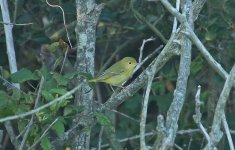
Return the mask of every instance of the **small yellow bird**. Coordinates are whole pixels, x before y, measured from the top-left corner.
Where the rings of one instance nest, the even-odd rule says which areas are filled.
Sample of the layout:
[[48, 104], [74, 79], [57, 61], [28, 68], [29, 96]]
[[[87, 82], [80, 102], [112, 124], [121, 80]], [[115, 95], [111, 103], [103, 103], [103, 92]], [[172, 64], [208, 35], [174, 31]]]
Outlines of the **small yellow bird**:
[[88, 81], [91, 82], [103, 82], [109, 84], [113, 86], [122, 86], [122, 84], [130, 78], [133, 72], [133, 71], [137, 64], [136, 60], [132, 57], [126, 57], [121, 60], [117, 62], [110, 67], [106, 70], [98, 77]]

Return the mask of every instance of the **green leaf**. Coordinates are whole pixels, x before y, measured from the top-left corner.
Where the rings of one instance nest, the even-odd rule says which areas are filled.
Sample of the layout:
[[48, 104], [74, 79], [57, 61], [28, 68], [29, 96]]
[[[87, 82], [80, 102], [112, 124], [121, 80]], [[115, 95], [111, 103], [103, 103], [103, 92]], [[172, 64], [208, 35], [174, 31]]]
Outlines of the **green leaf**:
[[70, 80], [66, 78], [60, 74], [56, 73], [53, 75], [53, 77], [56, 81], [58, 84], [59, 85], [67, 85], [69, 81]]
[[56, 80], [52, 78], [44, 82], [43, 86], [43, 90], [49, 91], [50, 90], [54, 88], [57, 88], [58, 86], [56, 81], [54, 81]]
[[12, 98], [16, 100], [19, 100], [21, 96], [21, 91], [17, 89], [13, 89], [13, 91]]
[[24, 102], [27, 104], [32, 104], [34, 102], [35, 98], [35, 97], [34, 93], [30, 92], [26, 93], [28, 94], [24, 94]]
[[40, 144], [43, 150], [50, 150], [51, 146], [51, 144], [48, 138], [49, 137], [44, 137], [41, 141], [41, 143]]
[[17, 109], [17, 106], [14, 100], [15, 99], [13, 99], [3, 91], [0, 91], [0, 117], [7, 116], [7, 115], [11, 115], [13, 114], [15, 109]]
[[48, 80], [52, 78], [52, 74], [48, 71], [48, 68], [44, 65], [39, 69], [41, 70], [36, 70], [35, 73], [36, 74], [41, 77], [42, 76], [46, 79], [44, 80]]
[[11, 77], [12, 81], [16, 83], [20, 83], [30, 80], [37, 80], [40, 78], [38, 77], [31, 72], [30, 70], [24, 68], [20, 70], [19, 71], [12, 74]]
[[103, 126], [111, 126], [111, 122], [109, 118], [102, 113], [96, 113], [94, 114], [96, 118], [98, 123]]
[[64, 111], [63, 115], [66, 116], [73, 115], [74, 114], [83, 112], [85, 108], [83, 107], [85, 106], [79, 105], [69, 105], [64, 108]]
[[52, 127], [52, 129], [54, 129], [58, 136], [61, 137], [64, 133], [65, 130], [63, 122], [59, 119]]
[[64, 75], [65, 78], [70, 79], [70, 80], [74, 78], [74, 76], [75, 76], [79, 73], [76, 71], [72, 71], [74, 72], [69, 72], [65, 74]]
[[[51, 89], [50, 92], [56, 94], [63, 95], [68, 92], [68, 91], [63, 88], [53, 88], [55, 89]], [[70, 96], [69, 95], [69, 97], [70, 97]]]
[[54, 96], [49, 92], [45, 90], [42, 90], [42, 95], [45, 99], [46, 101], [50, 101], [54, 99]]

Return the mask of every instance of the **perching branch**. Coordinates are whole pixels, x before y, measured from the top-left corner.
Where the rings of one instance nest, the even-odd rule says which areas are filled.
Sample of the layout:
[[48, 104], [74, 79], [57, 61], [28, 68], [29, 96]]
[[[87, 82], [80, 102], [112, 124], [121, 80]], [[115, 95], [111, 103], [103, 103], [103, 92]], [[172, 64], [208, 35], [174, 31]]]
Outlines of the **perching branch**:
[[175, 47], [178, 47], [176, 46], [175, 45], [173, 49], [173, 39], [175, 39], [175, 38], [174, 34], [169, 40], [169, 41], [158, 56], [158, 57], [153, 60], [151, 64], [147, 67], [145, 71], [144, 71], [130, 84], [123, 89], [118, 93], [114, 93], [102, 106], [97, 109], [99, 111], [101, 111], [107, 109], [111, 109], [115, 108], [120, 104], [126, 100], [127, 98], [131, 96], [135, 93], [146, 84], [147, 80], [147, 71], [151, 71], [151, 70], [153, 66], [158, 66], [154, 68], [156, 68], [156, 72], [154, 72], [154, 74], [161, 69], [170, 58], [175, 55], [177, 50]]
[[[146, 74], [146, 70], [150, 69], [153, 64], [156, 63], [158, 64], [157, 71], [158, 71], [164, 66], [166, 62], [168, 62], [171, 57], [179, 54], [179, 50], [180, 46], [176, 43], [172, 42], [175, 40], [178, 40], [180, 32], [175, 34], [173, 34], [162, 51], [154, 61], [147, 67], [145, 71], [140, 74], [134, 81], [134, 82], [126, 87], [125, 86], [125, 90], [122, 90], [114, 96], [110, 96], [112, 97], [108, 100], [107, 101], [104, 106], [101, 106], [98, 110], [104, 110], [104, 108], [102, 107], [106, 107], [109, 109], [115, 108], [129, 97], [133, 95], [137, 91], [145, 85], [147, 81]], [[205, 2], [205, 0], [195, 0], [193, 3], [193, 18], [195, 21], [199, 14], [201, 9]]]

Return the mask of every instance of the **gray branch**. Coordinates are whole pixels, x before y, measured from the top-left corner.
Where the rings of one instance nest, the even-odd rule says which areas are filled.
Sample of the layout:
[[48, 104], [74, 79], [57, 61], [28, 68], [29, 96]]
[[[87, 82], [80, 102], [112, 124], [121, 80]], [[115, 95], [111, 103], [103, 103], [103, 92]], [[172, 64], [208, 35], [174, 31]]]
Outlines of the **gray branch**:
[[[1, 9], [3, 22], [7, 24], [4, 23], [4, 28], [6, 40], [7, 53], [8, 59], [9, 64], [10, 72], [13, 73], [17, 72], [17, 66], [15, 54], [14, 44], [13, 40], [13, 36], [12, 31], [13, 25], [11, 24], [10, 17], [9, 13], [7, 0], [0, 0]], [[13, 129], [13, 127], [10, 121], [8, 121], [4, 123], [4, 125], [7, 131], [12, 143], [15, 147], [17, 149], [19, 145], [19, 142], [16, 137], [15, 133]], [[17, 83], [16, 83], [13, 85], [19, 89], [20, 89], [20, 85]]]
[[[178, 128], [178, 124], [177, 124], [179, 117], [181, 111], [184, 103], [186, 93], [187, 85], [188, 78], [190, 73], [191, 55], [191, 50], [192, 46], [191, 42], [187, 37], [183, 36], [182, 37], [180, 41], [181, 41], [181, 55], [180, 64], [179, 68], [177, 81], [176, 86], [176, 88], [174, 92], [174, 97], [170, 107], [167, 113], [166, 121], [164, 129], [164, 131], [160, 131], [164, 133], [163, 135], [157, 137], [157, 140], [156, 140], [154, 149], [158, 149], [163, 150], [168, 149], [173, 146], [174, 146], [174, 141], [176, 136], [176, 132]], [[192, 1], [190, 0], [186, 0], [185, 4], [183, 4], [184, 7], [183, 12], [187, 17], [187, 23], [188, 21], [192, 30], [193, 27], [192, 6]], [[167, 0], [161, 0], [161, 1], [165, 7], [164, 2]], [[185, 26], [182, 30], [186, 30]]]
[[193, 115], [193, 118], [195, 122], [201, 130], [206, 139], [208, 143], [211, 143], [211, 139], [209, 135], [204, 127], [201, 122], [201, 119], [202, 115], [200, 111], [200, 106], [201, 104], [200, 99], [201, 87], [199, 84], [198, 88], [195, 98], [195, 115]]
[[217, 144], [220, 140], [221, 139], [223, 134], [221, 130], [222, 117], [223, 117], [225, 107], [226, 103], [227, 100], [232, 87], [235, 80], [235, 65], [234, 65], [230, 73], [227, 78], [222, 91], [219, 98], [218, 103], [217, 103], [215, 112], [212, 125], [212, 129], [210, 133], [211, 141], [212, 139], [212, 143], [211, 145], [207, 144], [205, 148], [205, 149], [209, 150], [213, 148], [213, 145]]

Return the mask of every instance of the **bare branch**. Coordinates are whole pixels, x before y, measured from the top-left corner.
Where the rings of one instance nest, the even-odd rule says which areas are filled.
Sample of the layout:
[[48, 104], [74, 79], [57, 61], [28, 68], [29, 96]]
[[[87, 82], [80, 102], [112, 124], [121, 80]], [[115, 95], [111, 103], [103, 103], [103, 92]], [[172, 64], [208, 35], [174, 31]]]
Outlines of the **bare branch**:
[[148, 77], [148, 81], [146, 90], [144, 99], [142, 109], [140, 123], [140, 141], [141, 149], [146, 150], [148, 149], [146, 145], [145, 138], [145, 128], [146, 124], [147, 112], [148, 106], [149, 96], [151, 89], [152, 82], [154, 78], [155, 72], [154, 74], [154, 70], [151, 71], [153, 72], [147, 72]]
[[142, 61], [143, 53], [144, 48], [146, 43], [152, 41], [154, 41], [156, 39], [151, 37], [147, 39], [144, 39], [140, 48], [140, 53], [139, 57], [138, 62], [139, 63]]
[[[227, 78], [222, 91], [220, 95], [219, 99], [216, 106], [213, 122], [212, 127], [212, 131], [211, 129], [210, 136], [211, 138], [213, 143], [211, 144], [217, 144], [220, 140], [223, 134], [221, 130], [220, 131], [221, 127], [222, 119], [224, 113], [225, 105], [232, 87], [235, 80], [235, 65], [234, 65], [228, 77]], [[208, 145], [204, 148], [207, 149], [209, 148], [213, 145], [210, 145], [206, 144]]]
[[225, 130], [227, 137], [230, 149], [230, 150], [234, 150], [234, 146], [231, 135], [229, 130], [228, 123], [227, 124], [225, 113], [223, 113], [222, 119], [223, 123], [223, 126]]
[[98, 143], [98, 147], [97, 145], [98, 148], [96, 149], [101, 150], [102, 138], [103, 133], [104, 129], [104, 125], [103, 127], [102, 125], [99, 133], [99, 134], [98, 138], [99, 136], [98, 140], [99, 138]]
[[25, 26], [35, 24], [33, 23], [14, 23], [6, 22], [2, 22], [0, 21], [1, 24], [9, 25], [16, 26]]
[[[177, 25], [178, 23], [176, 17], [174, 17], [173, 28], [172, 29], [172, 33], [176, 33]], [[180, 0], [176, 0], [176, 10], [179, 11], [180, 4]]]
[[187, 22], [185, 16], [181, 14], [173, 7], [171, 5], [167, 0], [161, 0], [162, 3], [168, 10], [173, 15], [178, 19], [180, 23], [186, 26], [187, 30], [182, 32], [183, 33], [187, 35], [197, 47], [207, 61], [218, 74], [225, 79], [226, 79], [228, 75], [227, 73], [216, 60], [212, 57], [208, 51], [202, 43], [198, 38], [191, 28], [189, 24]]
[[159, 47], [155, 49], [152, 53], [145, 57], [144, 60], [140, 61], [135, 68], [133, 72], [133, 75], [144, 63], [152, 57], [154, 56], [154, 53], [155, 55], [158, 51], [159, 53], [159, 51], [163, 46], [164, 45], [160, 45]]
[[211, 143], [211, 140], [209, 135], [204, 127], [201, 122], [201, 118], [202, 116], [200, 110], [200, 106], [201, 104], [200, 99], [201, 87], [199, 84], [198, 88], [195, 98], [195, 111], [196, 113], [193, 117], [195, 122], [201, 130], [203, 134], [207, 140], [208, 143]]
[[13, 144], [16, 149], [18, 149], [20, 143], [19, 142], [16, 138], [16, 136], [12, 125], [10, 121], [6, 121], [4, 124], [5, 127], [10, 138], [12, 144]]
[[[15, 54], [14, 44], [13, 40], [13, 36], [12, 31], [13, 25], [9, 24], [4, 24], [4, 28], [6, 40], [7, 51], [8, 59], [10, 70], [11, 73], [17, 72], [17, 66]], [[7, 0], [1, 0], [0, 2], [2, 14], [3, 22], [8, 23], [12, 22], [10, 20], [10, 18], [9, 13]], [[16, 83], [15, 86], [18, 88], [20, 88], [20, 85]]]
[[[177, 81], [176, 86], [176, 88], [174, 92], [174, 97], [170, 107], [167, 113], [166, 122], [164, 127], [160, 128], [159, 129], [162, 134], [158, 136], [154, 145], [155, 145], [154, 149], [158, 149], [163, 150], [168, 149], [174, 145], [175, 135], [176, 137], [176, 132], [178, 128], [178, 123], [179, 116], [183, 106], [185, 98], [187, 86], [187, 83], [190, 72], [191, 56], [191, 49], [192, 45], [190, 40], [186, 37], [182, 35], [181, 44], [181, 56], [179, 68]], [[190, 24], [190, 28], [193, 28], [192, 5], [192, 1], [190, 0], [186, 0], [184, 6], [183, 13], [188, 17], [182, 19], [187, 19]], [[169, 5], [173, 8], [168, 1], [164, 0], [161, 0], [162, 3], [166, 2], [167, 5], [163, 4], [164, 6], [168, 6]], [[168, 11], [173, 11], [174, 13], [175, 9], [172, 9]], [[183, 28], [184, 31], [187, 28]]]

